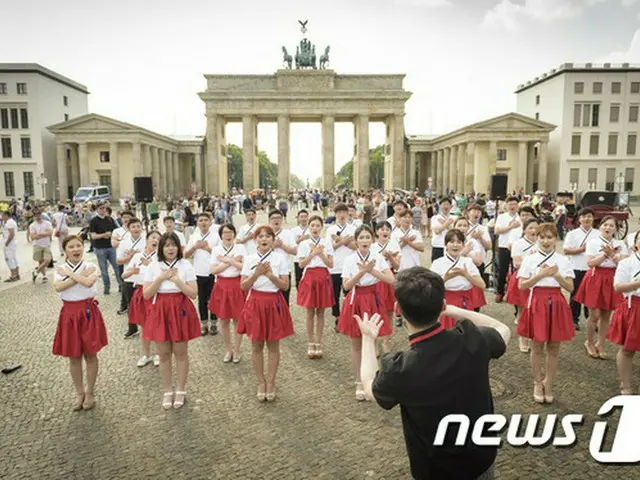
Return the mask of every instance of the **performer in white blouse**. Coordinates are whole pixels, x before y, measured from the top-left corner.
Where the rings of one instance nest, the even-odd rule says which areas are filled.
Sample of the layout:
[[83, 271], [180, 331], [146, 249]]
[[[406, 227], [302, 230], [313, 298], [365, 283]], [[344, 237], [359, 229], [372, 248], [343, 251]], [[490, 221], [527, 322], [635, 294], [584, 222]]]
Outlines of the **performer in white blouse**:
[[[133, 217], [128, 219], [127, 226], [127, 234], [123, 236], [118, 246], [116, 254], [117, 264], [123, 268], [122, 274], [129, 266], [135, 255], [143, 251], [145, 247], [145, 234], [142, 228], [142, 222], [138, 219]], [[132, 279], [123, 280], [122, 294], [123, 292], [121, 311], [118, 313], [127, 313], [134, 290], [134, 284]], [[124, 335], [125, 339], [131, 338], [139, 333], [137, 325], [129, 322], [127, 331]]]
[[[163, 234], [158, 245], [157, 261], [148, 266], [144, 279], [143, 297], [151, 302], [148, 309], [143, 337], [156, 343], [156, 349], [160, 358], [160, 372], [164, 389], [163, 409], [181, 408], [186, 400], [186, 385], [189, 367], [188, 342], [201, 336], [198, 315], [192, 300], [197, 299], [197, 287], [195, 270], [191, 263], [183, 258], [183, 252], [179, 238], [174, 232]], [[172, 390], [172, 354], [175, 359], [177, 376], [175, 396]]]
[[330, 271], [332, 279], [332, 283], [334, 295], [334, 304], [332, 308], [332, 314], [335, 319], [335, 325], [336, 331], [341, 309], [340, 308], [340, 301], [342, 290], [342, 272], [345, 259], [352, 254], [355, 248], [354, 236], [356, 228], [352, 225], [349, 225], [347, 220], [348, 214], [348, 209], [347, 205], [343, 203], [338, 203], [334, 208], [336, 219], [335, 223], [327, 228], [326, 235], [327, 239], [331, 240], [334, 253], [334, 264]]
[[[69, 358], [71, 377], [76, 390], [76, 399], [73, 404], [73, 410], [90, 409], [95, 406], [94, 388], [98, 373], [98, 364], [97, 353], [108, 344], [107, 334], [103, 318], [95, 298], [97, 291], [95, 285], [99, 274], [96, 266], [83, 260], [84, 244], [81, 238], [75, 235], [66, 237], [62, 244], [67, 260], [57, 268], [54, 280], [54, 289], [58, 292], [63, 303], [53, 344], [52, 354]], [[86, 365], [86, 387], [83, 382], [83, 357]]]
[[322, 218], [318, 216], [312, 216], [308, 224], [309, 238], [299, 243], [298, 254], [300, 261], [299, 265], [302, 270], [301, 279], [297, 294], [297, 304], [306, 309], [306, 321], [308, 344], [307, 356], [311, 359], [317, 359], [323, 357], [322, 342], [325, 319], [325, 309], [330, 308], [334, 305], [333, 289], [329, 269], [333, 267], [333, 250], [331, 241], [321, 236], [324, 224]]
[[412, 227], [413, 221], [412, 213], [407, 209], [400, 218], [400, 224], [391, 232], [391, 238], [397, 242], [401, 250], [399, 272], [409, 268], [420, 265], [420, 253], [424, 251], [424, 245], [422, 236], [420, 232]]
[[633, 358], [636, 352], [640, 351], [640, 253], [640, 232], [634, 235], [634, 241], [635, 251], [631, 256], [622, 260], [617, 266], [614, 281], [614, 289], [625, 295], [625, 301], [621, 302], [615, 310], [607, 336], [610, 341], [620, 346], [617, 356], [617, 364], [619, 375], [621, 379], [620, 392], [624, 395], [633, 394], [632, 381]]
[[362, 221], [358, 216], [358, 211], [355, 205], [353, 204], [349, 204], [348, 207], [348, 214], [347, 223], [355, 228], [357, 228], [364, 223]]
[[[460, 253], [461, 256], [470, 258], [478, 269], [481, 277], [485, 280], [484, 269], [486, 258], [486, 251], [484, 247], [484, 238], [482, 234], [474, 235], [477, 231], [472, 223], [465, 217], [462, 216], [457, 218], [454, 224], [454, 228], [460, 230], [465, 236], [465, 242], [462, 250]], [[478, 312], [482, 306], [487, 304], [484, 292], [486, 286], [481, 288], [476, 286], [472, 286], [472, 302], [475, 306], [474, 311]], [[473, 233], [469, 234], [467, 233], [473, 229]]]
[[[570, 341], [575, 335], [570, 309], [562, 291], [570, 292], [573, 287], [573, 271], [567, 258], [555, 252], [558, 235], [556, 225], [552, 223], [545, 223], [538, 227], [538, 251], [524, 259], [518, 272], [519, 288], [523, 290], [531, 289], [528, 301], [519, 320], [517, 334], [532, 340], [531, 357], [531, 366], [534, 383], [533, 396], [535, 403], [552, 403], [554, 398], [552, 391], [557, 370], [560, 347], [560, 342]], [[546, 375], [543, 379], [542, 362], [545, 347], [546, 345]]]
[[589, 268], [587, 264], [586, 250], [588, 241], [598, 236], [598, 231], [593, 229], [594, 212], [591, 208], [587, 207], [578, 212], [579, 227], [568, 232], [565, 237], [563, 247], [563, 252], [569, 259], [575, 274], [574, 283], [574, 288], [571, 294], [570, 301], [570, 307], [572, 311], [572, 315], [575, 328], [579, 331], [579, 319], [581, 310], [584, 310], [584, 318], [587, 319], [589, 315], [589, 311], [587, 307], [582, 305], [575, 300], [575, 296], [581, 285], [584, 277]]
[[338, 330], [351, 338], [351, 344], [352, 366], [356, 381], [356, 400], [361, 401], [366, 400], [365, 393], [360, 378], [360, 369], [362, 349], [362, 334], [355, 318], [356, 315], [362, 317], [366, 312], [370, 315], [379, 314], [383, 321], [379, 336], [391, 335], [392, 327], [385, 308], [378, 300], [376, 283], [381, 282], [393, 284], [396, 280], [383, 256], [371, 252], [374, 236], [372, 229], [367, 225], [362, 225], [355, 230], [356, 251], [344, 260], [342, 276], [344, 290], [348, 292], [343, 303], [338, 325]]
[[[276, 234], [271, 227], [263, 225], [256, 228], [255, 237], [257, 250], [255, 254], [246, 256], [242, 266], [241, 289], [249, 292], [238, 327], [238, 333], [246, 333], [252, 343], [252, 360], [254, 371], [259, 383], [257, 397], [259, 401], [274, 401], [276, 397], [276, 378], [280, 357], [280, 341], [294, 333], [293, 324], [289, 309], [282, 292], [289, 288], [290, 278], [290, 265], [288, 257], [275, 251]], [[268, 353], [268, 371], [266, 379], [264, 373], [264, 347], [266, 342]]]
[[518, 198], [514, 196], [506, 198], [506, 211], [502, 213], [496, 218], [495, 229], [495, 233], [498, 237], [498, 253], [494, 252], [494, 259], [497, 259], [497, 265], [498, 269], [496, 295], [496, 302], [501, 303], [504, 296], [507, 276], [511, 263], [511, 257], [509, 249], [509, 237], [512, 230], [522, 226], [522, 221], [518, 215]]
[[[600, 235], [588, 241], [586, 251], [588, 271], [585, 275], [581, 285], [574, 299], [590, 309], [587, 324], [587, 340], [584, 345], [588, 355], [593, 358], [607, 359], [608, 355], [605, 350], [605, 341], [612, 312], [623, 300], [622, 294], [615, 291], [613, 283], [616, 267], [621, 260], [627, 257], [627, 250], [624, 242], [613, 238], [617, 228], [617, 222], [613, 216], [605, 216], [601, 221], [599, 227]], [[595, 341], [596, 329], [598, 329], [597, 342]]]
[[448, 231], [453, 227], [456, 217], [450, 214], [452, 204], [449, 198], [446, 197], [439, 201], [440, 210], [438, 214], [431, 218], [431, 223], [432, 237], [431, 241], [432, 251], [431, 260], [432, 262], [444, 255], [444, 250], [445, 244], [444, 239]]
[[[247, 255], [245, 247], [235, 243], [236, 230], [232, 223], [220, 226], [220, 236], [223, 242], [213, 248], [210, 259], [210, 273], [216, 277], [215, 285], [207, 308], [219, 319], [225, 350], [225, 354], [223, 358], [223, 363], [228, 363], [232, 361], [235, 365], [241, 361], [241, 354], [240, 349], [243, 336], [237, 332], [238, 323], [241, 318], [246, 296], [241, 287], [241, 272], [244, 260]], [[232, 344], [230, 329], [232, 321], [234, 325], [234, 340]]]
[[[153, 262], [157, 260], [157, 250], [161, 235], [158, 231], [151, 231], [147, 236], [144, 250], [135, 254], [125, 268], [122, 277], [125, 282], [132, 282], [134, 289], [128, 311], [129, 323], [144, 329], [146, 314], [149, 303], [143, 296], [143, 285], [147, 267]], [[151, 356], [150, 345], [150, 341], [142, 337], [141, 341], [143, 354], [137, 362], [137, 367], [143, 367], [152, 362], [158, 367], [160, 362], [158, 355]]]
[[[275, 236], [274, 251], [282, 255], [290, 262], [292, 257], [297, 253], [297, 245], [292, 231], [282, 228], [284, 218], [282, 212], [276, 209], [269, 212], [269, 226], [273, 229]], [[288, 288], [282, 292], [288, 307], [290, 304], [291, 281], [288, 286]]]
[[237, 236], [236, 243], [244, 246], [248, 255], [256, 254], [256, 249], [254, 237], [255, 230], [257, 226], [256, 219], [256, 211], [252, 208], [244, 210], [246, 222], [240, 229]]
[[298, 212], [296, 217], [298, 223], [295, 227], [291, 229], [296, 245], [297, 250], [294, 259], [294, 275], [297, 289], [299, 285], [302, 275], [302, 269], [299, 264], [300, 258], [300, 244], [310, 238], [309, 229], [309, 212], [305, 209], [303, 209]]

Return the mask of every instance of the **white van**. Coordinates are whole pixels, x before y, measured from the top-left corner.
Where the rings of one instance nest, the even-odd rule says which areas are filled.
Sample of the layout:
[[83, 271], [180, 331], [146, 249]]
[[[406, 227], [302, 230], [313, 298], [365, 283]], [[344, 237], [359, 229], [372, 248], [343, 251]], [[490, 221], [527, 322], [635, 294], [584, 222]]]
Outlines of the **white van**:
[[96, 202], [102, 200], [110, 200], [111, 196], [110, 193], [110, 189], [108, 186], [100, 185], [91, 185], [93, 186], [80, 187], [73, 198], [74, 202], [86, 203], [91, 202]]

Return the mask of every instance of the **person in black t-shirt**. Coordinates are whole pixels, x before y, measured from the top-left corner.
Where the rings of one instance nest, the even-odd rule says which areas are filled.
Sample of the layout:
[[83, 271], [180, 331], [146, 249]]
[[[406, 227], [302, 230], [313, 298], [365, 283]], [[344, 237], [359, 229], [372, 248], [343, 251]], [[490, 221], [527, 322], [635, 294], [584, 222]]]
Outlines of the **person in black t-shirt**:
[[[408, 351], [383, 354], [379, 368], [375, 352], [375, 342], [382, 322], [379, 316], [356, 318], [361, 328], [363, 341], [362, 351], [361, 378], [367, 399], [375, 398], [381, 408], [388, 409], [400, 404], [405, 440], [413, 479], [455, 480], [492, 479], [497, 447], [474, 446], [469, 435], [464, 446], [454, 446], [458, 429], [450, 426], [442, 446], [434, 446], [434, 440], [440, 421], [449, 414], [464, 414], [469, 418], [471, 426], [483, 415], [495, 412], [489, 382], [489, 361], [503, 355], [510, 337], [510, 329], [503, 324], [485, 315], [446, 305], [444, 298], [444, 282], [440, 276], [423, 267], [414, 267], [398, 273], [395, 295], [407, 329], [411, 346]], [[450, 330], [445, 330], [438, 320], [443, 313], [460, 321]]]

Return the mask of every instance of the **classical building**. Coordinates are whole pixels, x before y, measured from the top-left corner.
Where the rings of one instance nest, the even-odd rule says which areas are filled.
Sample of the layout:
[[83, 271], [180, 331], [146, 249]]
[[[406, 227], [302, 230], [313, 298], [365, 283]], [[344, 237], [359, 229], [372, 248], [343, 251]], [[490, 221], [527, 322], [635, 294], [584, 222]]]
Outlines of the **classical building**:
[[87, 87], [40, 65], [31, 63], [0, 63], [0, 169], [3, 181], [0, 185], [0, 198], [9, 199], [25, 195], [52, 198], [57, 195], [56, 143], [53, 133], [46, 129], [49, 125], [68, 120], [88, 112], [87, 102], [88, 92]]
[[428, 188], [439, 194], [453, 190], [460, 192], [468, 192], [473, 191], [488, 192], [490, 188], [490, 176], [496, 174], [508, 175], [507, 187], [510, 192], [523, 188], [529, 192], [546, 187], [548, 155], [547, 150], [550, 133], [555, 129], [554, 125], [515, 113], [509, 113], [504, 115], [473, 124], [444, 135], [436, 136], [409, 135], [407, 141], [409, 156], [409, 177], [407, 185], [412, 189], [416, 187], [423, 191]]
[[640, 96], [640, 66], [606, 64], [602, 65], [567, 63], [519, 86], [517, 92], [517, 112], [559, 126], [550, 135], [549, 142], [547, 180], [549, 191], [597, 189], [634, 191], [635, 174], [640, 166], [640, 151], [638, 147]]
[[137, 126], [96, 114], [88, 114], [49, 127], [49, 131], [55, 135], [57, 147], [57, 178], [62, 198], [70, 198], [79, 187], [94, 184], [107, 185], [111, 187], [113, 198], [134, 195], [133, 178], [140, 176], [152, 177], [155, 193], [160, 196], [173, 195], [183, 195], [197, 187], [192, 184], [194, 178], [201, 178], [203, 137], [175, 137], [162, 135]]

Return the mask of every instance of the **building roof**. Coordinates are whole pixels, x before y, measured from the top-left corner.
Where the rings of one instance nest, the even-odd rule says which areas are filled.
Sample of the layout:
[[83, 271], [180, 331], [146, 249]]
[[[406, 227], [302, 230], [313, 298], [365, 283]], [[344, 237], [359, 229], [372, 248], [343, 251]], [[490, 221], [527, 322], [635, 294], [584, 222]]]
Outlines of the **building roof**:
[[584, 64], [564, 63], [558, 67], [544, 73], [540, 76], [517, 86], [515, 93], [520, 93], [534, 86], [558, 76], [567, 73], [619, 73], [640, 72], [640, 65], [627, 63], [619, 64], [604, 63], [600, 65], [589, 63]]
[[50, 79], [81, 92], [81, 93], [90, 94], [86, 86], [36, 63], [0, 63], [0, 73], [36, 73]]

